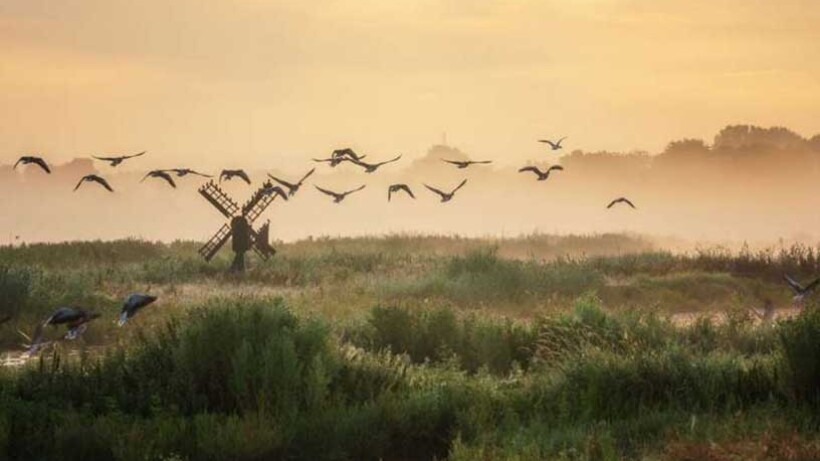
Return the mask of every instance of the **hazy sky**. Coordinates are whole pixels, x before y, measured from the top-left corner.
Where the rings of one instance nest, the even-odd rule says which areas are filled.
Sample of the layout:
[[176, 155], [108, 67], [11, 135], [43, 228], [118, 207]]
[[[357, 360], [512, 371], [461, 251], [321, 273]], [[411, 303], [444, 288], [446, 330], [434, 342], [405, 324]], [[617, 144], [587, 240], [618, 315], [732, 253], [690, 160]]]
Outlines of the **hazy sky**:
[[188, 163], [209, 168], [224, 166], [272, 167], [348, 145], [378, 157], [401, 153], [419, 155], [446, 131], [451, 142], [474, 156], [518, 161], [536, 156], [542, 149], [533, 141], [540, 136], [570, 135], [567, 148], [658, 151], [671, 138], [708, 137], [730, 122], [788, 126], [806, 136], [816, 134], [820, 103], [820, 2], [813, 0], [498, 0], [322, 0], [310, 1], [236, 0], [1, 0], [0, 9], [0, 164], [26, 152], [44, 152], [54, 161], [90, 153], [150, 150], [152, 168]]

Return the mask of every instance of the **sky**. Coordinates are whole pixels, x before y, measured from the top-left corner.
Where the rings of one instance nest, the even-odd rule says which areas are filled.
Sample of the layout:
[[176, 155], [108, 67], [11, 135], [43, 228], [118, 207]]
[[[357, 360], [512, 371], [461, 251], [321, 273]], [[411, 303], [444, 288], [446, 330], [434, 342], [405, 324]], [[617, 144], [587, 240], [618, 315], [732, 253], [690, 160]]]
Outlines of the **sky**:
[[374, 156], [420, 156], [446, 133], [448, 142], [477, 157], [513, 163], [543, 154], [537, 138], [568, 136], [568, 149], [658, 152], [673, 138], [706, 138], [728, 124], [784, 125], [806, 136], [815, 135], [820, 106], [820, 2], [812, 0], [541, 0], [501, 1], [479, 0], [318, 0], [314, 1], [140, 0], [2, 0], [0, 8], [0, 163], [9, 163], [22, 153], [39, 152], [56, 161], [92, 154], [150, 151], [154, 168], [175, 166], [271, 168], [329, 153], [334, 147], [351, 147]]

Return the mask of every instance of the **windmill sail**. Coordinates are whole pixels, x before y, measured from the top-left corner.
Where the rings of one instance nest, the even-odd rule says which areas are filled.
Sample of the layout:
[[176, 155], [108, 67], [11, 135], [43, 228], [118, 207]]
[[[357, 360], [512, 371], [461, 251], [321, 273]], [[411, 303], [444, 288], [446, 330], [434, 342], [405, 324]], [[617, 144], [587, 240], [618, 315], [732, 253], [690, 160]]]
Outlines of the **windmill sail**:
[[204, 197], [227, 218], [233, 217], [239, 209], [239, 206], [218, 186], [211, 180], [199, 189], [199, 193]]
[[219, 250], [227, 241], [231, 236], [231, 227], [225, 223], [219, 230], [205, 245], [198, 250], [199, 254], [207, 261], [209, 262]]
[[263, 192], [272, 185], [267, 181], [259, 190], [257, 190], [250, 200], [242, 207], [242, 215], [246, 218], [249, 223], [253, 223], [271, 203], [274, 199], [275, 195]]

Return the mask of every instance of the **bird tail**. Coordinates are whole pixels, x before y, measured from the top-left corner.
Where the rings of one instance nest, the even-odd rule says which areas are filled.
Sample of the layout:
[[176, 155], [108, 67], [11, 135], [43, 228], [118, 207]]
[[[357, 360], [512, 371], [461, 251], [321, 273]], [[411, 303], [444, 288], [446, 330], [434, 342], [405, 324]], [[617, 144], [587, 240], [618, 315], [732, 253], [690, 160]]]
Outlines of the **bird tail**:
[[118, 326], [122, 327], [127, 321], [128, 319], [128, 314], [127, 312], [123, 312], [120, 316], [118, 322]]

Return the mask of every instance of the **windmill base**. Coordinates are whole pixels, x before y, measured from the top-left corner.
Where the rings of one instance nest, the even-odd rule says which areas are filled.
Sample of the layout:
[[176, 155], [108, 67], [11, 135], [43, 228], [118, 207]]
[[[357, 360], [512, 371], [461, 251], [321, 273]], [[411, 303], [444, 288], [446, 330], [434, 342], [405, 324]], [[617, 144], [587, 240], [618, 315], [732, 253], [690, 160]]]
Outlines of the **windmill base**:
[[233, 272], [241, 273], [245, 271], [245, 253], [241, 252], [237, 252], [232, 263], [230, 270]]

